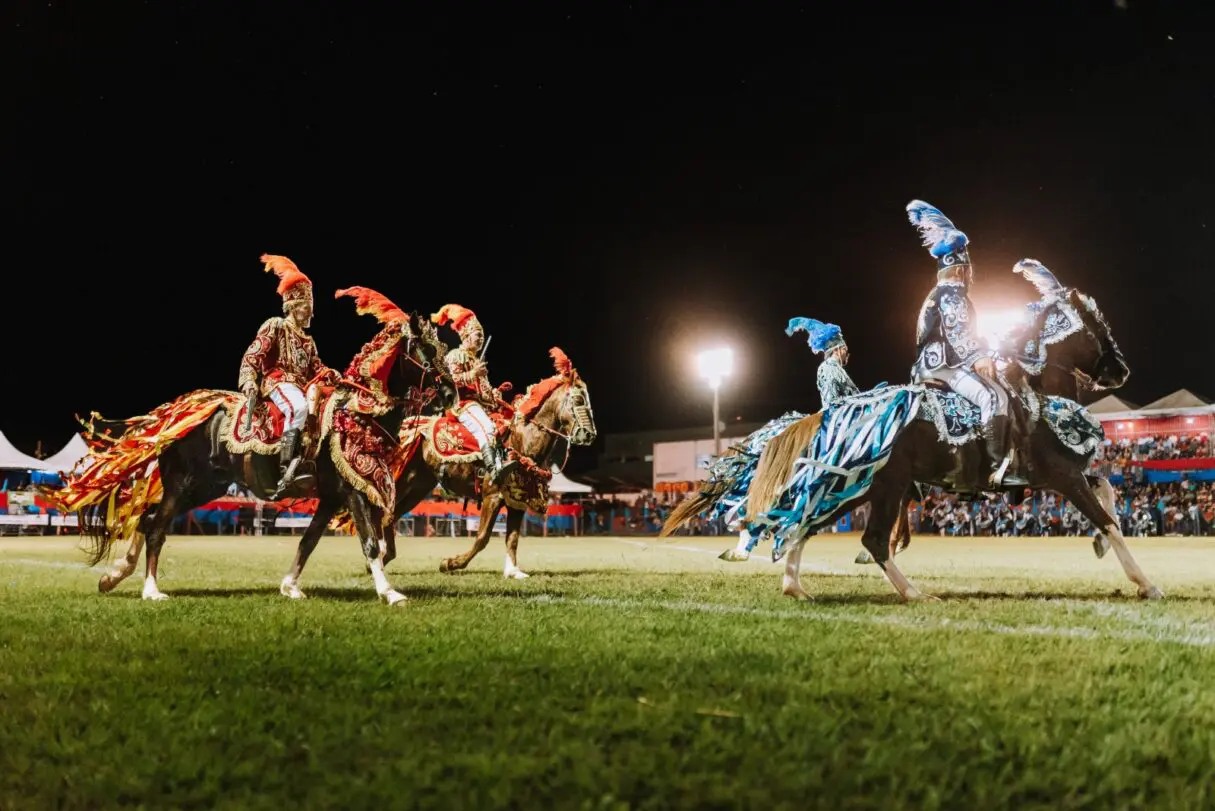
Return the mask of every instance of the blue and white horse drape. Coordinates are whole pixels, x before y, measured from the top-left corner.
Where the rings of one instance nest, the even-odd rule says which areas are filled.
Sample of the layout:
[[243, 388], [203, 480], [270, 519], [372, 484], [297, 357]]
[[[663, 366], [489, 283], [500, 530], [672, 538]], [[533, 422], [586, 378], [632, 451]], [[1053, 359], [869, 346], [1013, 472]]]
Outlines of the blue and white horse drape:
[[755, 523], [774, 535], [773, 560], [779, 560], [786, 552], [787, 544], [825, 527], [836, 511], [867, 494], [876, 473], [885, 465], [898, 435], [919, 413], [926, 391], [921, 385], [883, 388], [846, 398], [824, 413], [821, 425], [806, 454], [799, 458], [777, 504]]

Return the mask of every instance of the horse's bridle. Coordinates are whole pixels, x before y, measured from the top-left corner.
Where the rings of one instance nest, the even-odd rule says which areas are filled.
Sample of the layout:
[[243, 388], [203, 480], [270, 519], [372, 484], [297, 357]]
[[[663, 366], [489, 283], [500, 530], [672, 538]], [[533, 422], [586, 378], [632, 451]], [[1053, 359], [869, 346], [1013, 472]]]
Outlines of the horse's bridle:
[[[569, 460], [572, 444], [571, 438], [573, 430], [568, 434], [534, 421], [541, 409], [537, 409], [536, 413], [518, 422], [521, 427], [531, 425], [553, 436], [565, 440], [564, 458], [558, 470], [562, 473]], [[567, 390], [562, 403], [558, 410], [559, 415], [568, 410], [573, 411], [572, 407], [567, 406], [565, 402], [573, 393], [573, 381], [567, 381], [564, 385]], [[577, 426], [577, 413], [572, 416]]]

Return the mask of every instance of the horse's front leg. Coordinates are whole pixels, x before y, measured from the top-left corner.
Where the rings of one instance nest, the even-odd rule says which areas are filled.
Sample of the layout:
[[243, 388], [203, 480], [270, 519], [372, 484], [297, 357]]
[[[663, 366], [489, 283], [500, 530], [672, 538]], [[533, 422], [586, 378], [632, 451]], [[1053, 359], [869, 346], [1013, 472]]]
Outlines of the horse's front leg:
[[[1064, 493], [1096, 527], [1101, 527], [1100, 534], [1108, 539], [1128, 578], [1137, 585], [1139, 596], [1145, 599], [1163, 599], [1163, 591], [1151, 583], [1132, 555], [1122, 534], [1115, 509], [1115, 496], [1112, 486], [1103, 478], [1098, 478], [1090, 487], [1077, 485], [1072, 493]], [[1094, 539], [1094, 549], [1098, 549], [1098, 540]]]
[[407, 597], [393, 588], [385, 574], [381, 550], [381, 525], [366, 498], [357, 491], [350, 495], [348, 503], [359, 533], [361, 546], [372, 576], [377, 594], [391, 606], [406, 603]]
[[448, 572], [464, 569], [478, 553], [482, 551], [488, 543], [497, 516], [504, 504], [504, 500], [499, 493], [495, 492], [484, 496], [482, 504], [479, 529], [473, 545], [468, 551], [460, 555], [442, 560], [440, 567], [440, 572]]
[[332, 496], [321, 499], [310, 523], [297, 546], [297, 552], [291, 568], [280, 584], [280, 593], [292, 599], [302, 599], [306, 596], [298, 585], [303, 569], [322, 536], [323, 532], [339, 505], [339, 500]]
[[504, 577], [510, 579], [524, 579], [530, 576], [526, 573], [517, 566], [517, 548], [521, 532], [521, 528], [525, 515], [525, 511], [507, 507], [507, 513], [505, 546], [506, 544], [506, 556], [504, 570]]

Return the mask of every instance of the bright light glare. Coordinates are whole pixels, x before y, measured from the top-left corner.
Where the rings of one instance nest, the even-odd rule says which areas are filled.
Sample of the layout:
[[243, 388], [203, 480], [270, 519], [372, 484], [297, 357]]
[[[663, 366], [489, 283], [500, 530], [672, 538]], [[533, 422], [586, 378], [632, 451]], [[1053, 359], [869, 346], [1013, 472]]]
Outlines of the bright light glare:
[[1024, 309], [1010, 309], [997, 311], [981, 312], [977, 314], [977, 329], [980, 335], [987, 340], [990, 346], [995, 346], [1001, 343], [1016, 329], [1026, 324], [1026, 313]]
[[697, 359], [698, 368], [700, 376], [708, 381], [711, 388], [716, 389], [720, 386], [723, 378], [731, 374], [733, 367], [733, 354], [731, 349], [725, 347], [716, 349], [703, 351], [698, 354]]

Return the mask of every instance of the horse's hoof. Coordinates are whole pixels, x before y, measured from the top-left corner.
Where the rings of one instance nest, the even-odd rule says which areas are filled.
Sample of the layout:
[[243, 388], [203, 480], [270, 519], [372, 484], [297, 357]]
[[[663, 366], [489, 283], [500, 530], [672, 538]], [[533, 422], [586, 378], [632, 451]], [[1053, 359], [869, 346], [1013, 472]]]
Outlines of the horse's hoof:
[[1093, 549], [1095, 554], [1098, 559], [1102, 559], [1109, 550], [1110, 546], [1109, 540], [1103, 535], [1096, 535], [1092, 543]]
[[101, 577], [98, 582], [98, 591], [103, 594], [108, 593], [114, 589], [117, 585], [117, 581], [108, 574]]
[[447, 573], [452, 571], [451, 559], [443, 559], [440, 563], [439, 568], [440, 573]]
[[142, 595], [142, 599], [145, 600], [161, 601], [169, 599], [168, 595], [162, 592], [156, 591], [158, 592], [146, 592]]
[[515, 579], [520, 580], [529, 578], [531, 576], [524, 571], [517, 569], [507, 570], [504, 574], [504, 578], [509, 579]]
[[944, 602], [940, 598], [911, 589], [904, 597], [907, 602], [912, 603], [939, 603]]
[[734, 547], [725, 551], [718, 556], [718, 559], [729, 562], [741, 562], [749, 559], [749, 553], [739, 553]]
[[298, 586], [285, 580], [280, 586], [280, 593], [285, 596], [291, 599], [305, 599], [306, 595]]
[[854, 561], [857, 564], [870, 564], [874, 563], [874, 559], [871, 554], [866, 550], [862, 550], [856, 557]]
[[407, 602], [408, 598], [403, 594], [394, 590], [390, 590], [382, 595], [389, 606], [403, 605]]
[[1149, 600], [1157, 600], [1164, 599], [1165, 595], [1162, 590], [1155, 586], [1151, 586], [1147, 588], [1140, 588], [1139, 595], [1142, 599]]

